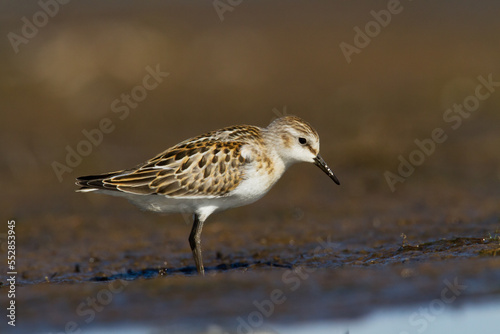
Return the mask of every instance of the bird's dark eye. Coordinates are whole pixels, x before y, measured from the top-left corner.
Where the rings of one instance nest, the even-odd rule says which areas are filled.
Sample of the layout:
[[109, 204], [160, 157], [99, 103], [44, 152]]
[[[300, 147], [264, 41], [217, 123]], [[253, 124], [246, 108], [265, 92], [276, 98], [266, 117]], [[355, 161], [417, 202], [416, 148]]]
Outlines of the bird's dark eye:
[[301, 137], [298, 138], [300, 144], [303, 145], [304, 145], [308, 142], [307, 141], [305, 138]]

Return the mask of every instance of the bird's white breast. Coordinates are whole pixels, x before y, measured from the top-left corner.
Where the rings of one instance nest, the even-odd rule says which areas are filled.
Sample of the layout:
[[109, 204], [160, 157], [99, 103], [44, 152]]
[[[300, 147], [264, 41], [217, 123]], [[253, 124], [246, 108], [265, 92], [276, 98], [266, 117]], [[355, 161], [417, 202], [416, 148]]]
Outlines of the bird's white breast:
[[[258, 159], [251, 159], [254, 161], [248, 165], [245, 170], [244, 178], [236, 188], [228, 196], [237, 199], [242, 203], [238, 205], [243, 205], [251, 203], [259, 199], [269, 191], [272, 186], [276, 183], [285, 171], [286, 167], [282, 160], [277, 156], [271, 154], [268, 156], [272, 164], [271, 168], [259, 162]], [[242, 154], [247, 153], [243, 151]]]

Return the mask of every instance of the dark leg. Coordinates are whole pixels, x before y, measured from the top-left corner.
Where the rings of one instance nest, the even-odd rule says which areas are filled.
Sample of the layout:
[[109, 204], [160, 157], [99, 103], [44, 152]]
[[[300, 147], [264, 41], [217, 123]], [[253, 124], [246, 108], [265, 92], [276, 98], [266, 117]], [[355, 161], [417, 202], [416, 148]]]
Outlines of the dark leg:
[[201, 246], [201, 234], [204, 221], [200, 220], [197, 214], [194, 214], [194, 220], [191, 232], [189, 237], [189, 241], [192, 251], [198, 273], [203, 276], [204, 274], [204, 269], [202, 257]]

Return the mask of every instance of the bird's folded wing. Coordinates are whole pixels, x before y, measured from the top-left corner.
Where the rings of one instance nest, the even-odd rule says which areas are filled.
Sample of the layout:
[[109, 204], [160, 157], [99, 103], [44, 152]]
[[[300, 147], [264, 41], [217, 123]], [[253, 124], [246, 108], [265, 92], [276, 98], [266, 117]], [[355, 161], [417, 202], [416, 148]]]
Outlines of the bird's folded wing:
[[245, 165], [247, 161], [241, 154], [241, 148], [244, 143], [236, 141], [223, 142], [207, 138], [206, 139], [182, 143], [164, 152], [134, 169], [93, 176], [79, 177], [76, 183], [81, 186], [81, 191], [100, 190], [112, 190], [141, 195], [156, 194], [180, 198], [193, 197], [219, 197], [225, 195], [237, 187], [240, 182], [245, 178]]

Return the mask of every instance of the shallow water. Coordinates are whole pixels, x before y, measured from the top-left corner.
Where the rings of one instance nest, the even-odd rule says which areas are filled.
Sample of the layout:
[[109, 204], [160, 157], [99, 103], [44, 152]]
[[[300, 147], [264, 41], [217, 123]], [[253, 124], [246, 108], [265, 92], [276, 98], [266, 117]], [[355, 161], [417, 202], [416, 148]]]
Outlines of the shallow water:
[[131, 324], [125, 327], [119, 323], [114, 326], [111, 324], [107, 326], [87, 329], [84, 333], [91, 334], [102, 334], [119, 332], [125, 334], [150, 333], [179, 333], [222, 334], [237, 333], [274, 334], [278, 333], [297, 334], [301, 333], [320, 334], [344, 334], [348, 333], [367, 334], [375, 333], [402, 334], [422, 333], [439, 334], [450, 332], [458, 334], [467, 334], [475, 332], [487, 334], [493, 334], [498, 332], [498, 314], [500, 314], [500, 304], [496, 303], [468, 304], [457, 307], [442, 306], [431, 302], [431, 303], [396, 309], [390, 309], [378, 310], [364, 317], [348, 320], [307, 322], [296, 324], [270, 323], [262, 324], [257, 327], [251, 326], [247, 323], [241, 323], [235, 328], [227, 328], [214, 324], [209, 324], [202, 326], [195, 326], [187, 324], [178, 324], [174, 326], [154, 326]]

